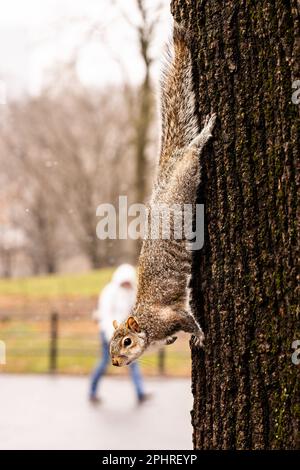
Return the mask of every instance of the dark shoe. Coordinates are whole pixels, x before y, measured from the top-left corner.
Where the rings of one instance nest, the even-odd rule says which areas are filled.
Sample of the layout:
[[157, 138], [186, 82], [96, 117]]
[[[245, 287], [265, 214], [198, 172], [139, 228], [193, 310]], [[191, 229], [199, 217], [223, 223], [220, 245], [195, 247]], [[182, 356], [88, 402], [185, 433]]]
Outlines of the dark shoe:
[[89, 399], [90, 403], [95, 404], [99, 404], [101, 403], [101, 399], [96, 396], [93, 396], [93, 395], [89, 397]]
[[138, 397], [138, 403], [139, 405], [142, 404], [147, 401], [151, 399], [152, 398], [152, 394], [150, 393], [146, 393]]

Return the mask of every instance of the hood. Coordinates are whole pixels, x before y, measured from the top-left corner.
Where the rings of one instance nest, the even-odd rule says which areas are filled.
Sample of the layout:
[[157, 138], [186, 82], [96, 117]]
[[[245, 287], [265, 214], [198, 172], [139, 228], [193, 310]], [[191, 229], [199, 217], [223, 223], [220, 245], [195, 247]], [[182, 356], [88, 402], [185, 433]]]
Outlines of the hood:
[[113, 275], [112, 280], [113, 283], [118, 285], [119, 287], [122, 283], [126, 282], [130, 282], [134, 288], [136, 284], [136, 271], [134, 267], [132, 265], [128, 264], [121, 264], [116, 270]]

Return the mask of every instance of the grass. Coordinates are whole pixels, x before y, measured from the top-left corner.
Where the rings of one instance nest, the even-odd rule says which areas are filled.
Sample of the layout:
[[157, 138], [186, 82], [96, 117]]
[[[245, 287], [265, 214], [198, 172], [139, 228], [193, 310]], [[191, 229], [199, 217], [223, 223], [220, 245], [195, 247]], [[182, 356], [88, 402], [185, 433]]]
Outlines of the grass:
[[[74, 374], [89, 374], [99, 358], [98, 326], [91, 320], [91, 313], [95, 307], [100, 290], [110, 281], [113, 271], [112, 267], [80, 274], [67, 274], [35, 277], [20, 279], [0, 280], [0, 339], [6, 343], [6, 365], [0, 365], [0, 371], [23, 373], [44, 373], [49, 371], [49, 313], [55, 311], [59, 313], [58, 358], [58, 372]], [[190, 351], [187, 337], [181, 337], [172, 345], [166, 348], [166, 373], [170, 375], [185, 376], [190, 375]], [[143, 372], [151, 376], [158, 373], [158, 361], [157, 352], [148, 352], [141, 360], [141, 365]], [[109, 372], [115, 374], [125, 373], [127, 370], [110, 367]]]
[[112, 267], [78, 274], [63, 274], [47, 276], [42, 276], [14, 279], [0, 279], [0, 296], [18, 296], [16, 297], [24, 296], [28, 301], [39, 298], [48, 299], [59, 297], [88, 297], [98, 295], [100, 291], [111, 278], [113, 271]]
[[[49, 371], [49, 323], [45, 321], [23, 321], [8, 320], [0, 323], [0, 339], [6, 343], [6, 365], [0, 365], [0, 371], [20, 373], [45, 373]], [[59, 324], [58, 345], [58, 357], [57, 372], [72, 374], [89, 374], [99, 359], [99, 346], [97, 326], [91, 321], [80, 319], [76, 320], [60, 320]], [[167, 375], [185, 376], [190, 374], [190, 354], [187, 335], [182, 335], [174, 345], [165, 348], [165, 369]], [[158, 371], [158, 356], [157, 351], [149, 351], [139, 362], [144, 373], [148, 375], [156, 375]], [[115, 375], [126, 373], [126, 369], [109, 367], [109, 372]]]

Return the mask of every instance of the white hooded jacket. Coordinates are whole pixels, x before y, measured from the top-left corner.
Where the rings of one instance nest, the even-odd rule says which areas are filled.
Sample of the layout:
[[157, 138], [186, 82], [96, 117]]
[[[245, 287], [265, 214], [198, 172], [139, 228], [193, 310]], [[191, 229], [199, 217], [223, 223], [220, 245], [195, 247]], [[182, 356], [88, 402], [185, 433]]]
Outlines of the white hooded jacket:
[[[136, 293], [136, 272], [134, 267], [128, 264], [122, 264], [114, 273], [111, 282], [104, 288], [100, 294], [98, 302], [98, 307], [94, 314], [95, 318], [98, 319], [100, 331], [104, 334], [105, 338], [109, 343], [114, 333], [113, 320], [115, 320], [119, 323], [126, 319], [130, 313], [134, 305]], [[131, 283], [132, 289], [128, 288], [122, 287], [122, 283], [127, 282]]]

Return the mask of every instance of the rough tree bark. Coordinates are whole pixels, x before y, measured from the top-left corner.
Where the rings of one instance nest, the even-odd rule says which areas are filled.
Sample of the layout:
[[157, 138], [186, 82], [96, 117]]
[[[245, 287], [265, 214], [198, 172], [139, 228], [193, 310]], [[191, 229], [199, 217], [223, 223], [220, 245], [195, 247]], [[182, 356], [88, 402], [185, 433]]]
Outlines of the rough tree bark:
[[192, 284], [194, 310], [207, 335], [205, 353], [192, 349], [192, 389], [194, 396], [192, 415], [194, 447], [202, 449], [292, 449], [299, 446], [299, 367], [293, 364], [291, 358], [293, 340], [300, 339], [296, 273], [297, 267], [297, 240], [296, 219], [299, 174], [296, 170], [296, 160], [300, 153], [300, 106], [292, 103], [292, 83], [300, 77], [300, 7], [296, 0], [285, 1], [187, 0], [173, 0], [171, 6], [175, 19], [191, 31], [194, 38], [192, 49], [194, 68], [193, 72], [200, 123], [208, 112], [217, 111], [219, 119], [214, 141], [206, 153], [203, 165], [203, 181], [199, 190], [199, 201], [205, 204], [206, 230], [204, 248], [194, 256]]

